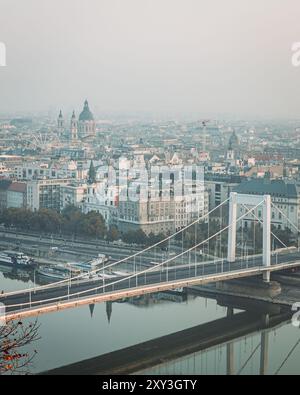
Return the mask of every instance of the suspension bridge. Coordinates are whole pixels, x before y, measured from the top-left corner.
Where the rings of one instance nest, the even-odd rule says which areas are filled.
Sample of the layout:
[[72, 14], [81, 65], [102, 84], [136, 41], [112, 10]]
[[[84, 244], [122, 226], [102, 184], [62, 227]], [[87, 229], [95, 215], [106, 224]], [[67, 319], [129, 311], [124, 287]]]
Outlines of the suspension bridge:
[[[115, 262], [106, 264], [90, 273], [81, 275], [43, 286], [37, 286], [13, 292], [3, 293], [0, 297], [0, 301], [5, 307], [5, 320], [19, 319], [81, 306], [133, 297], [155, 292], [161, 292], [186, 287], [246, 277], [262, 275], [264, 281], [269, 282], [271, 272], [300, 267], [299, 228], [286, 217], [286, 221], [293, 230], [296, 237], [294, 248], [282, 241], [272, 226], [272, 211], [277, 210], [284, 216], [283, 212], [272, 203], [269, 195], [260, 196], [231, 193], [230, 198], [203, 216], [197, 219], [187, 226], [153, 245]], [[253, 222], [252, 229], [245, 231], [244, 222], [251, 217]]]

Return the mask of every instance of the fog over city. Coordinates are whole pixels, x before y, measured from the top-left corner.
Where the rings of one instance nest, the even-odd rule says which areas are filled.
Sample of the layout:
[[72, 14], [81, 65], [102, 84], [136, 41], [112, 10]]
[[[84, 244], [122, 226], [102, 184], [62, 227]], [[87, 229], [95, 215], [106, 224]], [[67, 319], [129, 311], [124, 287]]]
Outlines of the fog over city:
[[93, 104], [94, 115], [100, 118], [110, 113], [148, 113], [162, 116], [196, 114], [207, 116], [298, 118], [300, 105], [300, 67], [293, 67], [291, 60], [293, 43], [300, 41], [300, 4], [298, 0], [255, 0], [243, 2], [236, 0], [72, 0], [0, 0], [0, 42], [5, 43], [7, 51], [7, 67], [0, 67], [0, 113], [48, 113], [52, 111], [55, 116], [58, 109], [62, 107], [69, 111], [82, 106], [82, 101], [87, 97]]
[[201, 391], [204, 375], [273, 375], [300, 374], [300, 83], [300, 1], [294, 0], [0, 0], [0, 375], [49, 375], [53, 375], [93, 376], [84, 382], [85, 392], [115, 390], [127, 392], [157, 390]]

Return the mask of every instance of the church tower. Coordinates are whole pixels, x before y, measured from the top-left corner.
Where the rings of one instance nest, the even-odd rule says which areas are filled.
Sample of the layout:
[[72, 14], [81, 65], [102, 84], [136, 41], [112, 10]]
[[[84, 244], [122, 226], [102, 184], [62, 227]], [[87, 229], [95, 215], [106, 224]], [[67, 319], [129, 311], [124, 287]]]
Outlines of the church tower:
[[89, 104], [87, 100], [85, 100], [84, 105], [83, 111], [81, 113], [79, 117], [78, 129], [80, 138], [95, 137], [96, 133], [96, 125], [92, 112], [90, 111]]
[[70, 137], [71, 141], [76, 141], [78, 136], [77, 135], [78, 130], [77, 127], [77, 120], [75, 115], [75, 111], [74, 110], [71, 118], [70, 133]]
[[236, 164], [236, 160], [238, 159], [240, 154], [239, 151], [239, 141], [238, 137], [235, 132], [234, 130], [229, 140], [228, 148], [226, 154], [226, 158], [228, 163], [232, 166], [233, 166]]
[[57, 125], [59, 134], [62, 134], [64, 131], [64, 120], [61, 109], [58, 117]]

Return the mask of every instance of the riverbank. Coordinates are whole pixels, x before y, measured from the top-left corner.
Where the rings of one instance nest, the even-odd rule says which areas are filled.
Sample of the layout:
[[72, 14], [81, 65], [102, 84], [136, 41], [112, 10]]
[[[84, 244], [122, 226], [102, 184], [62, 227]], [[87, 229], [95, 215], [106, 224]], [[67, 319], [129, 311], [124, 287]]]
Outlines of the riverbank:
[[[250, 283], [254, 280], [244, 279], [238, 280], [238, 285], [237, 290], [235, 291], [226, 290], [225, 287], [220, 288], [220, 286], [216, 283], [200, 286], [195, 286], [189, 287], [188, 292], [198, 294], [198, 295], [210, 297], [223, 296], [237, 297], [249, 301], [259, 301], [284, 306], [291, 308], [295, 303], [300, 301], [300, 273], [292, 273], [294, 274], [288, 273], [273, 274], [271, 279], [280, 285], [281, 291], [280, 293], [274, 296], [265, 295], [261, 291], [258, 287], [256, 293], [254, 286], [251, 293], [247, 293], [246, 291]], [[234, 279], [233, 281], [229, 281], [226, 283], [237, 283]], [[242, 291], [241, 282], [245, 285], [244, 289]]]

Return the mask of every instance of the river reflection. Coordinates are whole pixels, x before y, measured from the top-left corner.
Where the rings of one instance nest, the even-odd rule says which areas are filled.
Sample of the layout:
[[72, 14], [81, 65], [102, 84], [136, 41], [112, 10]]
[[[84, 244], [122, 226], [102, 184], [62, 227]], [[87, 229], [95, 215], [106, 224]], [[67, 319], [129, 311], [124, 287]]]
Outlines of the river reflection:
[[[224, 319], [234, 312], [235, 316], [245, 309], [245, 306], [230, 305], [228, 300], [214, 300], [203, 296], [159, 293], [138, 298], [111, 303], [93, 305], [50, 314], [39, 317], [39, 338], [21, 350], [31, 354], [36, 350], [35, 356], [28, 373], [38, 373], [102, 355], [144, 342], [211, 322], [216, 322], [215, 329], [221, 333], [225, 328], [218, 323], [218, 319]], [[271, 310], [265, 312], [257, 311], [259, 319], [267, 320], [260, 329], [253, 330], [252, 333], [240, 335], [237, 327], [237, 338], [217, 344], [204, 350], [198, 350], [147, 368], [137, 373], [147, 374], [300, 374], [300, 350], [297, 343], [300, 336], [299, 330], [290, 324], [288, 315], [284, 315], [280, 321], [280, 312]], [[32, 279], [17, 277], [12, 273], [1, 273], [0, 278], [0, 289], [19, 289], [31, 286]], [[273, 316], [279, 317], [279, 322], [274, 321], [269, 329], [268, 319], [274, 320]], [[32, 321], [24, 319], [24, 326]]]
[[299, 375], [300, 371], [299, 365], [300, 355], [300, 350], [299, 346], [300, 338], [300, 333], [290, 323], [286, 323], [275, 329], [262, 331], [242, 338], [237, 340], [222, 344], [204, 351], [190, 354], [182, 358], [167, 362], [151, 368], [138, 372], [138, 374], [155, 375], [173, 375], [171, 374], [184, 375], [192, 374], [201, 375], [261, 375]]

